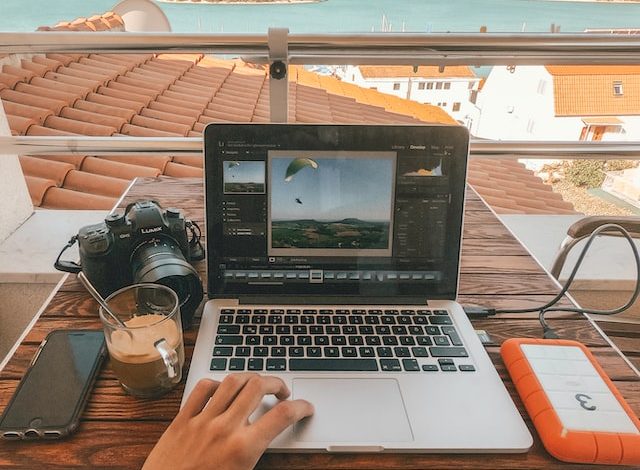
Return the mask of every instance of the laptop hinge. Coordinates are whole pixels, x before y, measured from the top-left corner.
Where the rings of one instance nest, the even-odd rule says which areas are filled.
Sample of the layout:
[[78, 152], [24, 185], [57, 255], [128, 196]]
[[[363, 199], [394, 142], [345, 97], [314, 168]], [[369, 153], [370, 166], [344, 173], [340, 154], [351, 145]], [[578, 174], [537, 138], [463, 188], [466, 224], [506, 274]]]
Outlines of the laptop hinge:
[[263, 304], [318, 305], [428, 305], [427, 300], [423, 297], [408, 297], [400, 296], [375, 298], [369, 297], [339, 296], [276, 296], [270, 295], [268, 296], [240, 296], [239, 299], [240, 304]]

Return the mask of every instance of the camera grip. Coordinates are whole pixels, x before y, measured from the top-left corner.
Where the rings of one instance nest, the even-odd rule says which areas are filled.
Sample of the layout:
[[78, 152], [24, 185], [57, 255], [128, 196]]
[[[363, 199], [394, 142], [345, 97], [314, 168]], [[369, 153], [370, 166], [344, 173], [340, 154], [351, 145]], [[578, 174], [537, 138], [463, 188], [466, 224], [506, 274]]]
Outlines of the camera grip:
[[178, 354], [175, 349], [170, 347], [165, 339], [163, 338], [155, 342], [154, 346], [160, 354], [166, 366], [169, 380], [173, 383], [179, 382], [181, 378], [181, 373]]

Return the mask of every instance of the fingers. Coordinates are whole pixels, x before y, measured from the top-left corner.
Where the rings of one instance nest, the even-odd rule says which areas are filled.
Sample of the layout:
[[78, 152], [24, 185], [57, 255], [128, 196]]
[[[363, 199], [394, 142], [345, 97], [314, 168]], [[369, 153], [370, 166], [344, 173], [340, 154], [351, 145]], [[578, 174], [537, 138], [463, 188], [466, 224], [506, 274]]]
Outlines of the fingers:
[[253, 377], [257, 376], [257, 374], [245, 373], [239, 373], [237, 374], [231, 374], [226, 377], [225, 378], [218, 387], [214, 395], [204, 409], [203, 414], [210, 418], [217, 416], [225, 412], [238, 395], [247, 382]]
[[219, 382], [208, 379], [201, 379], [196, 385], [189, 396], [182, 409], [181, 413], [188, 417], [193, 417], [200, 413], [203, 409], [220, 384]]
[[291, 394], [283, 381], [277, 377], [256, 375], [250, 378], [229, 408], [229, 411], [233, 417], [239, 419], [243, 422], [247, 420], [252, 413], [256, 410], [265, 395], [274, 395], [281, 400], [285, 399]]
[[279, 403], [254, 423], [250, 427], [251, 432], [255, 433], [256, 440], [266, 447], [274, 439], [287, 428], [305, 417], [311, 416], [314, 412], [313, 406], [307, 400], [286, 400]]

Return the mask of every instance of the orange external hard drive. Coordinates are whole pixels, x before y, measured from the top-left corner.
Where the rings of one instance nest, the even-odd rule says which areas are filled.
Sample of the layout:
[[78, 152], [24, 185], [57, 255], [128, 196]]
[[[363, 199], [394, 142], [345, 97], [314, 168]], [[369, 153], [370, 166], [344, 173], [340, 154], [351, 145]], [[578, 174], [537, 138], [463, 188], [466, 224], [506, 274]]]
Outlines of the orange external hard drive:
[[640, 465], [640, 422], [624, 399], [588, 349], [579, 342], [564, 340], [522, 339], [511, 339], [504, 342], [501, 348], [502, 357], [519, 394], [548, 452], [558, 459], [567, 462], [630, 465]]

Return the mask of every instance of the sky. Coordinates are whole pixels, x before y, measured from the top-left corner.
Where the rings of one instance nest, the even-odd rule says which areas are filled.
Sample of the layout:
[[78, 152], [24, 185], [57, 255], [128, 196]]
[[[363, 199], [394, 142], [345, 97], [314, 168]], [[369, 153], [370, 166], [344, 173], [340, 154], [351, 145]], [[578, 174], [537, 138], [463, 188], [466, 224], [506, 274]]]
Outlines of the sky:
[[224, 183], [265, 183], [265, 163], [262, 161], [224, 161]]
[[356, 159], [324, 158], [320, 156], [312, 157], [318, 164], [318, 168], [303, 167], [289, 182], [285, 182], [286, 169], [295, 158], [273, 158], [270, 177], [271, 205], [271, 220], [314, 219], [320, 221], [334, 221], [346, 218], [356, 218], [366, 221], [390, 221], [394, 172], [393, 167], [394, 161], [390, 158], [383, 159], [362, 157]]

